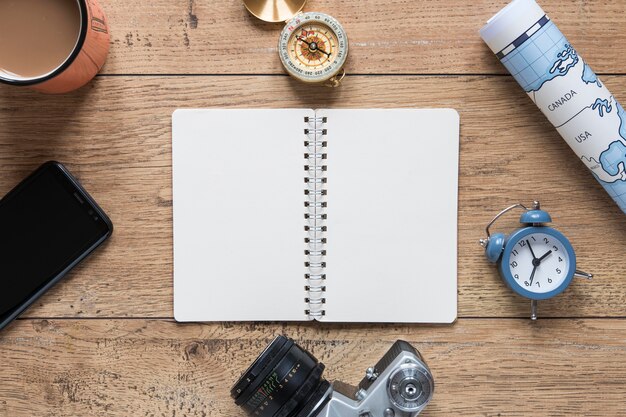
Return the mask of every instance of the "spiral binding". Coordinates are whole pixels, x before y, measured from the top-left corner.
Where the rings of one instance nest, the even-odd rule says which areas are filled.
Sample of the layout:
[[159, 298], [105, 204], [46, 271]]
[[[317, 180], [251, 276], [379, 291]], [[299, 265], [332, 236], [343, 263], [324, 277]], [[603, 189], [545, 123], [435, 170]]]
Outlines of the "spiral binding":
[[327, 202], [325, 201], [327, 193], [326, 186], [327, 181], [325, 161], [327, 157], [325, 150], [327, 146], [325, 138], [327, 131], [326, 127], [327, 117], [304, 117], [305, 152], [304, 156], [306, 163], [304, 168], [306, 173], [305, 180], [305, 236], [305, 272], [304, 276], [306, 281], [305, 290], [306, 295], [305, 302], [308, 306], [304, 313], [311, 319], [319, 319], [325, 315], [326, 269], [326, 236], [327, 228], [326, 224], [327, 216], [326, 212]]

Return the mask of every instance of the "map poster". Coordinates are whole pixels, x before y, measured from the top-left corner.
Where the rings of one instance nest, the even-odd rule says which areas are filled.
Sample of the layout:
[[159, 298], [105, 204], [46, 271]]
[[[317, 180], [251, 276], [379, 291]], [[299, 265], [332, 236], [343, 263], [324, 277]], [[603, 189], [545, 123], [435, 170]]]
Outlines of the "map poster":
[[626, 116], [624, 110], [609, 91], [571, 45], [548, 16], [544, 16], [526, 32], [497, 54], [499, 59], [592, 173], [617, 203], [626, 214]]

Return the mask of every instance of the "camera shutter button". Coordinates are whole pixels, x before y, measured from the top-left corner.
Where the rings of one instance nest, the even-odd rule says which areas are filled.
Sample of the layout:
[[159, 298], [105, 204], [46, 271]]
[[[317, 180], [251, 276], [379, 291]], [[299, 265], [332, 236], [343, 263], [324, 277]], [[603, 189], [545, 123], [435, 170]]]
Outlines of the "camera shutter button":
[[367, 380], [371, 382], [375, 381], [378, 378], [379, 374], [375, 367], [369, 367], [368, 369], [367, 367], [366, 373], [365, 375]]

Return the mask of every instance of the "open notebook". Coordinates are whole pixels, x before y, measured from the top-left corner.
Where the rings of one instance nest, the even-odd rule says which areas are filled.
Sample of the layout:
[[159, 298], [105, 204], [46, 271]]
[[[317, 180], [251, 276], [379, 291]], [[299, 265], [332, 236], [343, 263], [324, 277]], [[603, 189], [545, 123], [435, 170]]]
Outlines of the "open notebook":
[[339, 322], [414, 322], [451, 323], [457, 318], [457, 220], [459, 115], [452, 109], [334, 110], [286, 109], [268, 110], [177, 110], [173, 117], [174, 312], [177, 321], [290, 321], [317, 320]]

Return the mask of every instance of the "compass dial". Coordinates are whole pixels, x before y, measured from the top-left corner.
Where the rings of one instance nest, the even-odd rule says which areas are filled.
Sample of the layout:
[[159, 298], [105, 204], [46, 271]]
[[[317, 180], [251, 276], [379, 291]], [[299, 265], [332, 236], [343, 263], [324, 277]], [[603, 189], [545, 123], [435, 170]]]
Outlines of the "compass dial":
[[330, 28], [324, 25], [316, 24], [310, 24], [302, 27], [299, 32], [292, 33], [289, 43], [289, 51], [290, 59], [298, 65], [306, 69], [317, 70], [328, 66], [332, 63], [331, 59], [334, 51], [336, 54], [338, 41], [335, 35]]
[[347, 57], [348, 49], [348, 40], [342, 27], [335, 19], [327, 14], [311, 12], [297, 15], [289, 22], [281, 34], [279, 42], [280, 59], [289, 73], [300, 80], [313, 83], [324, 82], [337, 75], [342, 69]]

